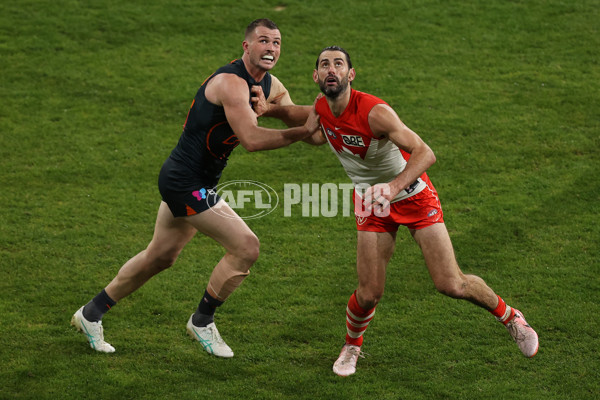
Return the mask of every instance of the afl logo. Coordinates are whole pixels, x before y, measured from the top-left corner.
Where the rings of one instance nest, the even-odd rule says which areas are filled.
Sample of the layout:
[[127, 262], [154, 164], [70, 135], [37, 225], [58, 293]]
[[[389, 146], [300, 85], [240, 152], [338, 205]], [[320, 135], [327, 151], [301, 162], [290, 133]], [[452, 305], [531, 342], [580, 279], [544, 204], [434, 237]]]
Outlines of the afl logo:
[[427, 217], [431, 218], [432, 217], [438, 214], [438, 211], [435, 209], [431, 210], [427, 215]]
[[250, 180], [235, 180], [219, 184], [216, 188], [216, 192], [237, 214], [232, 216], [229, 212], [223, 212], [219, 204], [211, 208], [211, 210], [229, 218], [238, 218], [238, 216], [245, 220], [260, 218], [269, 214], [274, 211], [279, 202], [278, 194], [273, 188], [263, 183]]

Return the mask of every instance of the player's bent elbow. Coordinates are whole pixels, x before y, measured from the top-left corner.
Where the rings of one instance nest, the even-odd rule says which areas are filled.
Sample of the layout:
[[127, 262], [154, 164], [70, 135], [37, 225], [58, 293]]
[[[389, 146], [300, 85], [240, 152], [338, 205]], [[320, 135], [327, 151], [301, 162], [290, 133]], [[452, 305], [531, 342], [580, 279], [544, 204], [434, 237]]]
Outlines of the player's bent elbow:
[[261, 150], [263, 150], [262, 149], [259, 144], [259, 143], [247, 140], [241, 141], [243, 140], [240, 140], [240, 144], [249, 152], [255, 152]]
[[428, 146], [428, 154], [429, 166], [434, 165], [437, 160], [437, 159], [434, 152]]

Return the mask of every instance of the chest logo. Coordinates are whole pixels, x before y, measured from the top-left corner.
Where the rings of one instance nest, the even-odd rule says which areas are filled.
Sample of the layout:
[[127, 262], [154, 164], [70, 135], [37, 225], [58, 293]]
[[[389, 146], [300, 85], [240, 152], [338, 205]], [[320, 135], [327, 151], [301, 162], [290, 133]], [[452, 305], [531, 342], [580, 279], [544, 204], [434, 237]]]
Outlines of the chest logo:
[[365, 147], [365, 144], [362, 137], [358, 135], [341, 135], [343, 140], [344, 144], [348, 146], [361, 147]]
[[337, 135], [331, 130], [327, 128], [326, 131], [328, 136], [332, 137], [333, 139], [337, 139]]

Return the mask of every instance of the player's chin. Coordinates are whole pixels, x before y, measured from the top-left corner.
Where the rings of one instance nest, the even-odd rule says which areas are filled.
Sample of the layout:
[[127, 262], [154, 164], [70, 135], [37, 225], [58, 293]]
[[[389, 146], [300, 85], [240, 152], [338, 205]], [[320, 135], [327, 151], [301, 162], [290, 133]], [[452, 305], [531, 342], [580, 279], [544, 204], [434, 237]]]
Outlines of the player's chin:
[[266, 70], [270, 70], [276, 65], [276, 61], [262, 61], [260, 64], [261, 67]]
[[261, 59], [259, 63], [259, 65], [263, 68], [267, 70], [272, 69], [276, 64], [278, 60], [279, 59], [268, 60], [270, 59]]

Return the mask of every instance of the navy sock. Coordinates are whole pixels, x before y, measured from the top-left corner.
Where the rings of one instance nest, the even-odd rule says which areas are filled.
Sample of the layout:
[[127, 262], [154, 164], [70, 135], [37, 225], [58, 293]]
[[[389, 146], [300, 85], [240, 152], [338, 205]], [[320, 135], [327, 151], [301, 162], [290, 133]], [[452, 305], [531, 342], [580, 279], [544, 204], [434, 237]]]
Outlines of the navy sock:
[[104, 289], [100, 293], [93, 298], [89, 303], [85, 305], [82, 312], [84, 317], [89, 321], [94, 322], [99, 322], [102, 318], [105, 313], [117, 303], [114, 300], [110, 298]]
[[192, 317], [192, 322], [194, 326], [200, 327], [204, 327], [213, 322], [214, 320], [214, 315], [217, 307], [221, 306], [225, 302], [220, 301], [209, 295], [207, 291], [205, 291], [204, 295], [198, 306], [197, 310]]

